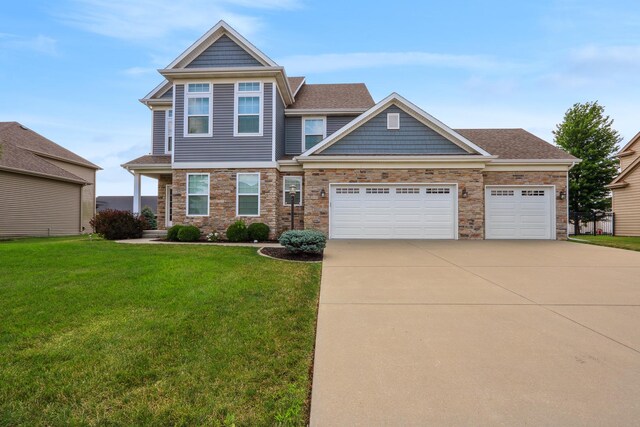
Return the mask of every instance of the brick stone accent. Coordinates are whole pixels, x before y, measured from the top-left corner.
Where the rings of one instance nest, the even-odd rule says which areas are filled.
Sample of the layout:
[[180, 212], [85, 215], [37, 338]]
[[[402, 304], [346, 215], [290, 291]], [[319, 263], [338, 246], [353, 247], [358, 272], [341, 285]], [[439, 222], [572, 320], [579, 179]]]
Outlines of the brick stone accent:
[[567, 195], [567, 172], [559, 172], [555, 171], [551, 172], [519, 172], [484, 172], [484, 185], [555, 185], [556, 194], [554, 196], [556, 207], [556, 236], [557, 240], [566, 240], [567, 236], [567, 199], [559, 200], [557, 196], [561, 190]]
[[[328, 234], [329, 228], [329, 183], [335, 183], [441, 183], [458, 184], [458, 230], [460, 239], [482, 239], [484, 234], [484, 198], [483, 175], [480, 169], [374, 169], [319, 169], [305, 171], [305, 185], [304, 189], [305, 203], [305, 224], [307, 228], [316, 228]], [[467, 199], [460, 196], [464, 187], [468, 193]], [[323, 188], [326, 194], [323, 199], [320, 194]]]
[[277, 221], [278, 225], [277, 232], [277, 236], [290, 229], [291, 227], [291, 205], [284, 205], [284, 176], [299, 176], [303, 177], [302, 189], [303, 188], [302, 206], [294, 206], [294, 214], [295, 228], [299, 230], [303, 230], [305, 225], [304, 220], [304, 211], [305, 207], [304, 192], [305, 188], [304, 175], [301, 173], [278, 173], [278, 187], [281, 191], [278, 191], [278, 216]]
[[[271, 230], [270, 238], [275, 238], [278, 228], [277, 216], [278, 210], [278, 187], [279, 177], [276, 169], [191, 169], [187, 170], [173, 170], [173, 224], [183, 224], [196, 225], [205, 233], [216, 231], [224, 236], [227, 228], [238, 219], [242, 219], [248, 224], [256, 222], [262, 222], [268, 225]], [[236, 217], [236, 180], [237, 173], [260, 173], [260, 217]], [[210, 215], [206, 217], [192, 217], [186, 216], [186, 179], [187, 173], [208, 173], [210, 177], [210, 198], [209, 205]]]
[[172, 175], [161, 175], [158, 179], [157, 207], [157, 229], [166, 229], [166, 186], [172, 184]]

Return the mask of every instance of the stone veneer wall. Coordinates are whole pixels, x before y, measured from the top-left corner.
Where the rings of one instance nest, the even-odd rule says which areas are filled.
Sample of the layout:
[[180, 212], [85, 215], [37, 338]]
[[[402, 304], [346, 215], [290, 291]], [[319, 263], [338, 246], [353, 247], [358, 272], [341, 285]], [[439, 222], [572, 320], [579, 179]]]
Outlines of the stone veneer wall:
[[303, 176], [302, 190], [303, 188], [302, 206], [294, 206], [294, 214], [295, 228], [298, 230], [303, 230], [305, 225], [304, 220], [304, 212], [305, 206], [304, 191], [306, 186], [302, 172], [298, 173], [286, 173], [278, 174], [278, 216], [277, 220], [278, 226], [276, 235], [278, 236], [291, 228], [291, 209], [290, 205], [284, 205], [284, 176]]
[[556, 185], [554, 198], [556, 206], [556, 240], [567, 240], [567, 197], [563, 200], [559, 200], [557, 196], [561, 190], [567, 195], [567, 172], [559, 172], [555, 171], [541, 172], [484, 172], [484, 185]]
[[[319, 169], [305, 171], [304, 201], [305, 205], [304, 222], [307, 228], [316, 228], [328, 234], [329, 228], [329, 183], [335, 183], [443, 183], [458, 184], [458, 230], [460, 239], [482, 239], [484, 235], [484, 196], [483, 175], [480, 169], [349, 169]], [[468, 198], [462, 198], [461, 193], [466, 186]], [[323, 188], [327, 195], [322, 199], [320, 193]]]
[[[228, 226], [237, 220], [242, 219], [248, 224], [256, 222], [262, 222], [268, 225], [271, 230], [270, 238], [276, 238], [278, 227], [277, 219], [278, 213], [279, 188], [278, 187], [279, 177], [276, 169], [191, 169], [187, 170], [173, 170], [173, 224], [188, 224], [198, 226], [204, 234], [215, 231], [224, 235]], [[260, 217], [236, 217], [236, 173], [260, 173]], [[186, 217], [186, 173], [210, 173], [210, 215], [206, 217]]]
[[172, 175], [161, 175], [158, 179], [157, 207], [156, 216], [157, 214], [157, 229], [166, 229], [166, 220], [165, 222], [166, 214], [166, 186], [172, 184]]

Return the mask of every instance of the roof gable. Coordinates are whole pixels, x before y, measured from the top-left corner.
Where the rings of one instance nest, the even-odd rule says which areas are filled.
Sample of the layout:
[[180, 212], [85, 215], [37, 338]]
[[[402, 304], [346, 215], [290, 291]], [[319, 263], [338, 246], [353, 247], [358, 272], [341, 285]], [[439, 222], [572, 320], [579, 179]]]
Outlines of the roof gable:
[[620, 155], [626, 152], [634, 150], [635, 146], [639, 141], [640, 143], [640, 131], [619, 151], [618, 155]]
[[[365, 123], [338, 141], [322, 151], [321, 155], [396, 155], [400, 154], [413, 155], [460, 155], [469, 154], [467, 150], [454, 143], [404, 111], [396, 105], [391, 105], [374, 116]], [[396, 130], [387, 130], [387, 117], [388, 113], [399, 115], [400, 128]]]
[[[222, 65], [203, 65], [215, 58], [220, 59], [219, 55], [232, 54], [237, 56], [236, 60], [241, 59], [246, 63], [249, 57], [256, 61], [250, 65], [238, 65], [241, 66], [268, 66], [277, 67], [276, 63], [259, 50], [224, 21], [221, 20], [206, 33], [166, 67], [167, 69], [176, 68], [189, 68], [189, 65], [195, 62], [197, 67], [219, 67]], [[221, 39], [221, 43], [217, 46], [214, 45]], [[248, 56], [241, 55], [242, 52]]]
[[640, 166], [640, 157], [638, 157], [617, 176], [608, 186], [616, 186], [620, 184], [624, 183], [624, 179]]
[[[484, 156], [491, 156], [490, 154], [415, 105], [396, 93], [393, 93], [375, 105], [338, 131], [325, 139], [314, 147], [302, 154], [303, 157], [318, 154], [329, 154], [324, 152], [330, 147], [357, 130], [376, 117], [389, 107], [394, 106], [423, 125], [433, 132], [433, 136], [437, 135], [443, 139], [438, 139], [438, 144], [444, 147], [443, 140], [445, 140], [459, 147], [461, 150], [454, 154], [478, 154]], [[395, 132], [386, 129], [386, 114], [384, 114], [385, 125], [384, 130], [388, 132]], [[388, 151], [383, 154], [407, 154]], [[430, 144], [422, 143], [422, 147], [426, 147]], [[363, 154], [369, 149], [364, 149]], [[429, 153], [419, 153], [422, 154], [431, 154]]]
[[246, 67], [265, 66], [260, 62], [246, 50], [235, 42], [225, 34], [224, 34], [203, 51], [189, 63], [185, 65], [185, 68], [213, 68], [236, 67]]

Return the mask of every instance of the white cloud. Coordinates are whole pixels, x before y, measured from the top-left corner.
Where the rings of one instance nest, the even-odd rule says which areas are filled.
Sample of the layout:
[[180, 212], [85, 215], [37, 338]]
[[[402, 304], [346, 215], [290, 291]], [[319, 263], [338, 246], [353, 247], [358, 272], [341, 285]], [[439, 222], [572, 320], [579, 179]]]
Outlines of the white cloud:
[[156, 68], [148, 67], [144, 67], [134, 66], [123, 70], [123, 74], [134, 77], [146, 75], [158, 72]]
[[34, 37], [25, 37], [13, 34], [4, 33], [0, 33], [0, 49], [15, 50], [26, 50], [48, 55], [55, 55], [58, 53], [57, 48], [57, 41], [53, 38], [42, 35], [38, 35]]
[[597, 66], [604, 66], [608, 68], [629, 67], [637, 68], [640, 67], [640, 45], [612, 46], [606, 46], [588, 45], [573, 51], [570, 57], [572, 61], [580, 65]]
[[422, 66], [471, 69], [482, 70], [511, 68], [516, 65], [500, 63], [489, 57], [478, 55], [461, 55], [420, 52], [362, 52], [360, 53], [345, 53], [310, 55], [299, 55], [282, 58], [277, 62], [286, 67], [289, 74], [321, 73], [355, 69], [409, 66]]
[[222, 18], [244, 35], [251, 36], [262, 28], [262, 21], [258, 18], [244, 14], [233, 12], [230, 7], [236, 6], [269, 9], [291, 9], [298, 5], [298, 0], [228, 0], [216, 3], [205, 0], [187, 0], [179, 2], [172, 0], [72, 0], [72, 5], [66, 12], [57, 16], [63, 21], [87, 31], [124, 40], [135, 41], [153, 40], [168, 36], [176, 31], [189, 30], [201, 31], [210, 27]]

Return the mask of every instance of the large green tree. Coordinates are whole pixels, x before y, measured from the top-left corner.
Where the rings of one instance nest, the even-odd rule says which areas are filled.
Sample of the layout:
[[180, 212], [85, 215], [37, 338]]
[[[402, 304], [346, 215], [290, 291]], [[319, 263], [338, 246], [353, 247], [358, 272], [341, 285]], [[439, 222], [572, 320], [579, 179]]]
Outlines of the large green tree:
[[604, 210], [610, 208], [609, 190], [605, 187], [618, 174], [617, 161], [614, 156], [617, 151], [617, 145], [622, 139], [617, 131], [612, 127], [613, 119], [606, 115], [603, 107], [596, 102], [576, 103], [565, 113], [563, 122], [557, 125], [554, 133], [555, 143], [569, 153], [581, 159], [581, 163], [576, 164], [569, 173], [569, 205], [572, 211], [581, 212], [596, 210]]

